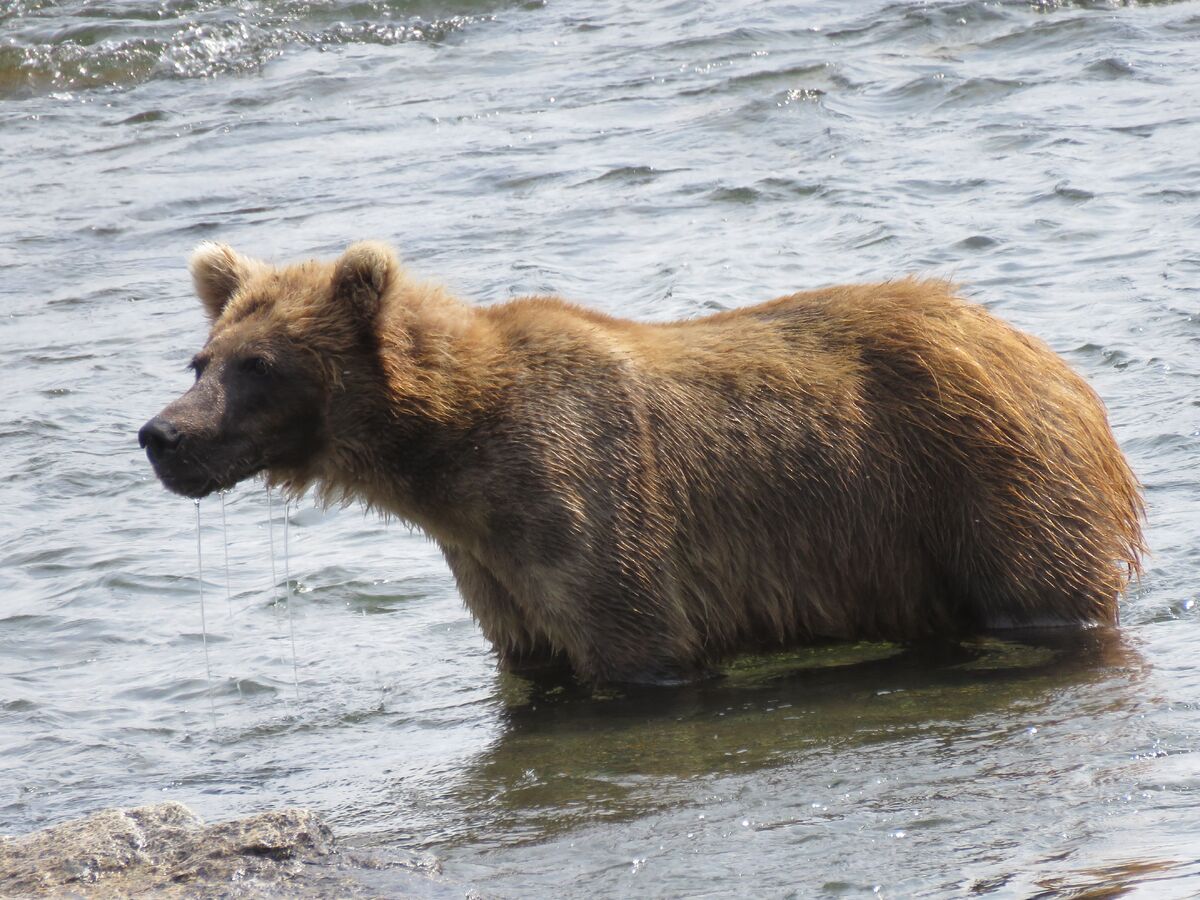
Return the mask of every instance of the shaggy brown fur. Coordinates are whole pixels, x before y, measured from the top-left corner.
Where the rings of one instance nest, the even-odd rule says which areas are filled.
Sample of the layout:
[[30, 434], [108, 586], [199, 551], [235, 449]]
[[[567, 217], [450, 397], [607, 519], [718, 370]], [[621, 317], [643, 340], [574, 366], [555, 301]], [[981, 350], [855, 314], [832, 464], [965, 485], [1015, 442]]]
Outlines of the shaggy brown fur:
[[143, 428], [142, 438], [166, 486], [195, 497], [259, 472], [296, 494], [313, 485], [327, 501], [357, 500], [419, 526], [441, 545], [469, 608], [507, 667], [560, 658], [588, 681], [641, 680], [688, 675], [736, 651], [825, 639], [916, 639], [1005, 625], [1115, 622], [1117, 600], [1143, 553], [1139, 487], [1112, 437], [1102, 404], [1088, 386], [1043, 344], [956, 297], [944, 282], [911, 280], [822, 289], [710, 317], [666, 324], [625, 322], [543, 296], [477, 309], [408, 276], [384, 245], [357, 244], [338, 261], [274, 268], [206, 243], [191, 261], [197, 289], [214, 323], [197, 361], [197, 385]]

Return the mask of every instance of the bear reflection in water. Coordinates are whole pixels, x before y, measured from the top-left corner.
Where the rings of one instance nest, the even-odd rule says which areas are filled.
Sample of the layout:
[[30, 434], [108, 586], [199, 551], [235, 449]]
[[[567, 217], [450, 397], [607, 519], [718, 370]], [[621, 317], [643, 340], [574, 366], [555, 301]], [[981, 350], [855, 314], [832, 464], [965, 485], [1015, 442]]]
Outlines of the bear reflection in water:
[[190, 261], [196, 289], [212, 323], [208, 340], [193, 360], [196, 384], [143, 427], [138, 437], [166, 488], [197, 499], [259, 473], [294, 496], [312, 487], [324, 502], [360, 502], [418, 526], [440, 544], [467, 605], [507, 669], [565, 663], [587, 683], [686, 679], [734, 653], [833, 639], [906, 641], [959, 636], [999, 625], [1115, 623], [1118, 596], [1140, 565], [1142, 500], [1095, 393], [1046, 346], [954, 295], [945, 282], [912, 280], [819, 289], [704, 318], [653, 324], [620, 320], [546, 296], [475, 308], [408, 274], [385, 245], [356, 243], [338, 260], [275, 267], [206, 242]]

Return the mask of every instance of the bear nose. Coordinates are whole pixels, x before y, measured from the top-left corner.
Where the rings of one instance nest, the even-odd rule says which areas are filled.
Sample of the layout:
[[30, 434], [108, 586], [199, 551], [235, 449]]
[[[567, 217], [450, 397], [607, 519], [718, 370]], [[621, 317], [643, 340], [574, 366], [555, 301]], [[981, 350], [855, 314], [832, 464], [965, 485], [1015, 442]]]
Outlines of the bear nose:
[[156, 461], [169, 454], [177, 448], [181, 440], [182, 436], [176, 427], [167, 420], [160, 416], [156, 416], [148, 422], [139, 430], [138, 437], [140, 446], [145, 449], [151, 461]]

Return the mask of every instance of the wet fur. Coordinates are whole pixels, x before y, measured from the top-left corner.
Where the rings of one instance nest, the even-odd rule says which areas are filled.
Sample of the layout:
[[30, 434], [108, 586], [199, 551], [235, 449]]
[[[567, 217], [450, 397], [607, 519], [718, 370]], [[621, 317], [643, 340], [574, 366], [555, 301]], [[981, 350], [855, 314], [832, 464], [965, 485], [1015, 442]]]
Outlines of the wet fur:
[[[328, 502], [356, 500], [419, 526], [441, 545], [467, 605], [507, 668], [564, 660], [583, 679], [594, 682], [685, 677], [737, 651], [828, 639], [924, 639], [1003, 625], [1115, 622], [1118, 595], [1138, 568], [1142, 546], [1140, 488], [1117, 447], [1097, 395], [1046, 346], [959, 298], [945, 282], [906, 280], [805, 292], [715, 316], [659, 325], [619, 320], [545, 296], [476, 308], [409, 276], [382, 245], [359, 244], [337, 261], [276, 269], [209, 244], [192, 261], [198, 291], [215, 322], [204, 353], [219, 363], [253, 350], [291, 368], [297, 391], [276, 391], [277, 410], [235, 415], [219, 404], [180, 401], [165, 410], [197, 434], [189, 452], [223, 484], [264, 465], [270, 479], [298, 493], [313, 485]], [[271, 416], [312, 423], [303, 446], [278, 448], [278, 423], [237, 439], [237, 459], [221, 459], [224, 430], [242, 431]], [[239, 389], [227, 365], [221, 403]]]

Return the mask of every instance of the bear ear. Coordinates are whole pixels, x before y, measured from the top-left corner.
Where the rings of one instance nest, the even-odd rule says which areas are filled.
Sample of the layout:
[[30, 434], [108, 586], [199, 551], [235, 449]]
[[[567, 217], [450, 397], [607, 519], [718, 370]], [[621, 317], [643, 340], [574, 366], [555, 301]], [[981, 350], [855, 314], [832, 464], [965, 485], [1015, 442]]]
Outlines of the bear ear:
[[333, 294], [335, 299], [351, 308], [362, 321], [373, 321], [381, 306], [381, 299], [391, 283], [399, 264], [391, 248], [381, 243], [368, 241], [355, 243], [349, 247], [335, 265], [333, 280]]
[[240, 255], [227, 245], [206, 241], [197, 246], [189, 260], [189, 267], [197, 294], [201, 300], [210, 318], [214, 320], [218, 318], [230, 299], [242, 285], [253, 267], [253, 262]]

